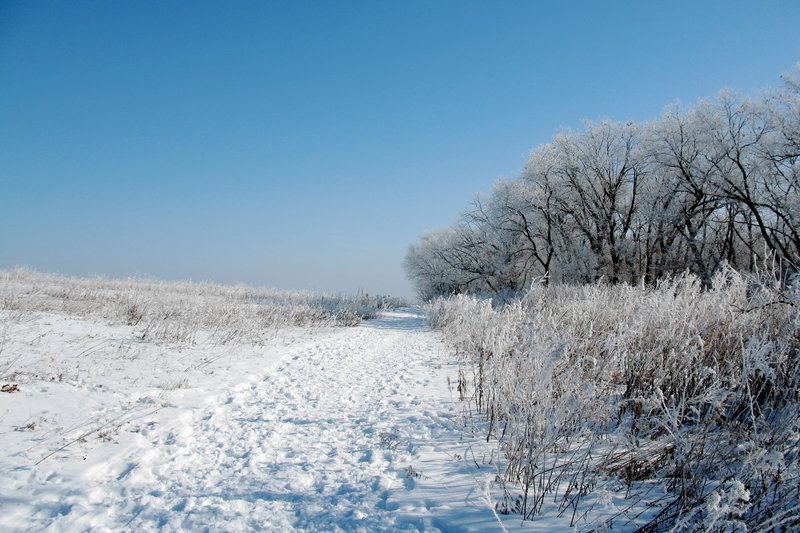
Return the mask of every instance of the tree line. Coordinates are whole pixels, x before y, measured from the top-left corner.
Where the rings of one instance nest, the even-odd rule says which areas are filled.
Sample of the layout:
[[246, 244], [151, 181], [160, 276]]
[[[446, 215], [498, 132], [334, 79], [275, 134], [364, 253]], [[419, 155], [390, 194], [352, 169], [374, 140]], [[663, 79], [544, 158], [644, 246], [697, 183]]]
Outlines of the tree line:
[[742, 271], [754, 271], [766, 261], [778, 261], [784, 273], [796, 272], [800, 263], [800, 63], [791, 74], [784, 75], [782, 85], [751, 98], [728, 89], [689, 108], [670, 106], [657, 120], [647, 123], [585, 122], [582, 131], [557, 134], [551, 142], [534, 149], [518, 178], [496, 182], [490, 194], [479, 196], [451, 227], [425, 234], [409, 249], [403, 266], [422, 299], [460, 293], [489, 294], [503, 299], [528, 287], [534, 280], [583, 283], [604, 279], [614, 283], [652, 283], [689, 270], [706, 283], [724, 263]]

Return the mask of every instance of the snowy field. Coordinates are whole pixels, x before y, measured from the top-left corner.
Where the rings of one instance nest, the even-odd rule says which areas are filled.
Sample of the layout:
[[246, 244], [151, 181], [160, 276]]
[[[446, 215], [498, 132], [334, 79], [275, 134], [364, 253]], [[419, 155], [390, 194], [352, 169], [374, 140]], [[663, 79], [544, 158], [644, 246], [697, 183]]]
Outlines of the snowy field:
[[[0, 487], [0, 531], [503, 531], [591, 530], [615, 515], [614, 530], [635, 530], [618, 515], [625, 512], [624, 488], [583, 499], [579, 508], [565, 508], [553, 502], [543, 505], [535, 520], [522, 522], [520, 514], [498, 514], [497, 509], [512, 509], [520, 488], [503, 483], [507, 460], [496, 441], [486, 442], [486, 423], [470, 416], [471, 402], [460, 399], [466, 367], [418, 309], [385, 310], [380, 316], [349, 327], [325, 314], [307, 323], [320, 305], [307, 306], [308, 297], [286, 305], [291, 321], [270, 312], [268, 322], [253, 332], [271, 300], [254, 304], [246, 291], [213, 287], [108, 283], [100, 290], [95, 282], [63, 280], [18, 271], [2, 278], [4, 308], [0, 312], [0, 431], [3, 441], [0, 462], [5, 481]], [[326, 309], [341, 303], [325, 300]], [[131, 321], [131, 301], [138, 310]]]
[[[0, 489], [0, 531], [246, 531], [480, 531], [500, 528], [486, 495], [498, 470], [496, 452], [465, 435], [456, 386], [457, 368], [418, 310], [389, 311], [356, 327], [309, 326], [277, 328], [255, 342], [221, 343], [199, 329], [187, 343], [142, 335], [142, 326], [123, 324], [93, 315], [80, 317], [63, 313], [7, 309], [0, 312], [0, 379], [8, 392], [0, 393], [0, 430], [3, 440], [0, 464], [5, 480]], [[518, 518], [507, 517], [511, 531], [519, 526]]]

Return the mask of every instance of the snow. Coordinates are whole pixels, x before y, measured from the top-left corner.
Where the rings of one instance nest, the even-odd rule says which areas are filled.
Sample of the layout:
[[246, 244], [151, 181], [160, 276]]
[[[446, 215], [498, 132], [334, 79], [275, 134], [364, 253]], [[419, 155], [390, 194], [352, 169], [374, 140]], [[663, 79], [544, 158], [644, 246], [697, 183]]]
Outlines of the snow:
[[135, 328], [44, 313], [13, 316], [11, 311], [1, 311], [2, 376], [13, 376], [21, 391], [0, 394], [0, 420], [3, 442], [0, 465], [5, 481], [0, 487], [0, 530], [7, 531], [446, 531], [549, 531], [568, 528], [568, 521], [551, 513], [533, 522], [522, 522], [519, 515], [496, 515], [494, 503], [503, 497], [502, 486], [495, 481], [504, 468], [501, 453], [481, 436], [480, 427], [465, 422], [455, 386], [459, 368], [438, 333], [429, 329], [420, 311], [406, 308], [353, 328], [317, 328], [281, 330], [267, 346], [197, 344], [186, 347], [137, 341]]
[[479, 470], [463, 437], [460, 406], [450, 385], [456, 372], [438, 334], [428, 329], [419, 311], [390, 312], [357, 328], [281, 330], [267, 346], [202, 344], [174, 346], [137, 340], [135, 328], [53, 314], [1, 312], [2, 375], [18, 384], [20, 391], [0, 394], [3, 447], [0, 460], [5, 482], [0, 487], [0, 529], [9, 531], [252, 530], [291, 531], [475, 531], [499, 527], [482, 490], [494, 467]]

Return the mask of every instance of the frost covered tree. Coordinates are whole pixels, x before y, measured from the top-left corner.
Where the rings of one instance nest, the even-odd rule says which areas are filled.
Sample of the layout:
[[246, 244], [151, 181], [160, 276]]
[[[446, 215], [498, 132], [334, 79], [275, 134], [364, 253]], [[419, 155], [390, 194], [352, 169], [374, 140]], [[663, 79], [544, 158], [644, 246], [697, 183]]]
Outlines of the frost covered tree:
[[423, 298], [455, 293], [484, 293], [502, 301], [537, 279], [574, 282], [606, 281], [650, 284], [688, 270], [708, 286], [715, 273], [725, 264], [749, 272], [768, 260], [778, 260], [785, 276], [800, 267], [800, 67], [784, 77], [784, 86], [753, 99], [727, 90], [686, 110], [671, 106], [653, 123], [586, 122], [582, 131], [558, 134], [548, 143], [533, 150], [519, 178], [497, 182], [489, 195], [479, 197], [449, 229], [424, 236], [419, 244], [410, 248], [405, 269]]
[[620, 282], [630, 272], [629, 249], [637, 203], [637, 198], [644, 172], [644, 161], [641, 156], [639, 128], [631, 123], [623, 124], [604, 121], [596, 124], [587, 122], [583, 133], [575, 135], [558, 135], [553, 142], [553, 155], [556, 159], [555, 207], [568, 222], [566, 226], [580, 242], [588, 247], [594, 260], [594, 271], [584, 273], [587, 278], [607, 277], [613, 282]]
[[655, 272], [647, 268], [645, 274], [655, 278], [665, 273], [688, 268], [696, 273], [707, 283], [715, 270], [727, 256], [724, 246], [720, 249], [721, 237], [727, 233], [724, 202], [712, 191], [711, 175], [714, 165], [707, 156], [701, 138], [705, 126], [699, 113], [694, 110], [684, 113], [674, 107], [667, 110], [659, 121], [651, 125], [647, 142], [653, 165], [653, 172], [646, 188], [646, 215], [652, 230], [646, 251], [654, 264]]

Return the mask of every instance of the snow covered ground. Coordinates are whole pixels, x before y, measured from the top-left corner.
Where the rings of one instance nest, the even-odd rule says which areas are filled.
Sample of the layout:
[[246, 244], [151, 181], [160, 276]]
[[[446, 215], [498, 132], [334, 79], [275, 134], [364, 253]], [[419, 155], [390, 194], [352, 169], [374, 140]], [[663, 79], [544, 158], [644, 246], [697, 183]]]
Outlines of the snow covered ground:
[[[0, 394], [0, 472], [0, 529], [11, 531], [198, 531], [470, 531], [501, 530], [486, 496], [497, 472], [497, 452], [465, 434], [455, 384], [456, 370], [437, 333], [428, 329], [420, 312], [404, 309], [352, 328], [282, 330], [265, 346], [199, 344], [177, 347], [136, 341], [135, 328], [45, 313], [14, 316], [12, 311], [0, 311], [1, 375], [14, 377], [20, 391]], [[521, 528], [519, 517], [505, 516], [506, 528], [530, 530], [530, 522]]]

